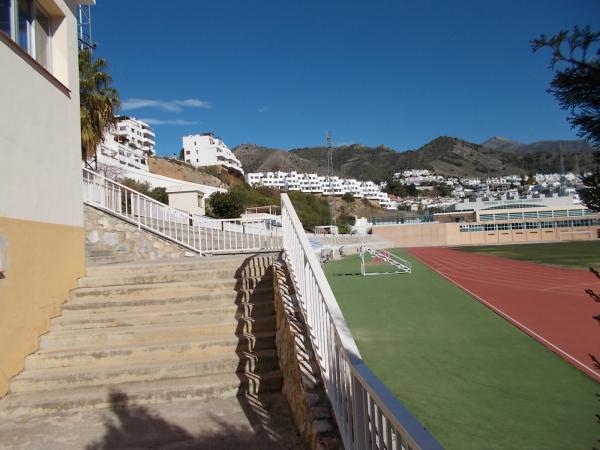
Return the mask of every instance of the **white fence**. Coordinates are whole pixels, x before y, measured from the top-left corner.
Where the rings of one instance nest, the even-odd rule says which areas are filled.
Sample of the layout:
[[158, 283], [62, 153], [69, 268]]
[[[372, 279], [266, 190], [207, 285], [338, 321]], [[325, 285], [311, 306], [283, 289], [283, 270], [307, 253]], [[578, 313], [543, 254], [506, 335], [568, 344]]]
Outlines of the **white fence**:
[[173, 241], [194, 252], [201, 254], [257, 252], [255, 251], [281, 251], [282, 241], [282, 230], [272, 219], [212, 219], [195, 215], [172, 208], [104, 176], [84, 168], [83, 173], [83, 198], [85, 203], [108, 212], [156, 234]]
[[396, 398], [364, 363], [332, 292], [295, 211], [287, 195], [282, 193], [283, 248], [296, 288], [297, 294], [321, 372], [327, 393], [332, 405], [345, 448], [349, 450], [371, 450], [442, 449], [440, 444]]

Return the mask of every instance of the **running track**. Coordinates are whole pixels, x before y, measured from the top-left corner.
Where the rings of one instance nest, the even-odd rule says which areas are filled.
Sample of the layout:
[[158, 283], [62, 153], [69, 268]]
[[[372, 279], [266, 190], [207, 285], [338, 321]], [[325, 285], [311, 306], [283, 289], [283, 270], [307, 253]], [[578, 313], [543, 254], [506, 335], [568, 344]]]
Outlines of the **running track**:
[[442, 248], [409, 248], [411, 254], [461, 288], [567, 361], [600, 382], [600, 373], [594, 369], [589, 353], [600, 359], [600, 326], [592, 317], [600, 313], [600, 307], [583, 290], [590, 287], [600, 292], [600, 281], [588, 271], [565, 269]]

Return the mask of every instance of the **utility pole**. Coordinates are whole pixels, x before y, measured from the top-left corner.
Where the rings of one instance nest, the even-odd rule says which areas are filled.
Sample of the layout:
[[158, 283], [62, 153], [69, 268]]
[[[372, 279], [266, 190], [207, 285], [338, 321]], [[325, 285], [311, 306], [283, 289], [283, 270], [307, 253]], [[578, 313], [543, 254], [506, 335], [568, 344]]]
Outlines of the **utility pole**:
[[335, 202], [333, 186], [333, 142], [332, 135], [331, 131], [328, 131], [326, 139], [328, 148], [327, 152], [327, 156], [328, 172], [327, 171], [328, 180], [330, 195], [329, 203], [330, 207], [331, 219], [331, 224], [335, 226], [336, 225]]

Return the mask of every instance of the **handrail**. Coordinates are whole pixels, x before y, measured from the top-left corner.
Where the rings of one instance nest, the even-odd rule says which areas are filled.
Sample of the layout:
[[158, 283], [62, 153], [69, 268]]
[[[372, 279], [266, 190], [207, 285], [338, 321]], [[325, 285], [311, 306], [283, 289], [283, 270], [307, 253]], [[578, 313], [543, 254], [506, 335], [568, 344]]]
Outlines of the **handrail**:
[[86, 204], [98, 208], [171, 241], [195, 253], [201, 254], [254, 252], [265, 251], [277, 251], [281, 249], [281, 230], [273, 223], [275, 219], [212, 219], [199, 216], [173, 208], [111, 179], [83, 167], [83, 199]]
[[312, 344], [319, 365], [325, 388], [335, 415], [344, 446], [348, 450], [377, 450], [424, 449], [441, 450], [441, 446], [416, 418], [406, 409], [394, 395], [364, 363], [354, 340], [333, 293], [287, 194], [281, 194], [282, 206], [283, 248]]

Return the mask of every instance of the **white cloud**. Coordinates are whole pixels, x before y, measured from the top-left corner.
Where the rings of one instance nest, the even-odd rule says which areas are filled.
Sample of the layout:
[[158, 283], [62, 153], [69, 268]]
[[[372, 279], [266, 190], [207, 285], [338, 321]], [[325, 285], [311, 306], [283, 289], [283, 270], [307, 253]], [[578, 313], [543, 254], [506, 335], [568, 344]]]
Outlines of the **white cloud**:
[[123, 111], [147, 108], [154, 108], [169, 112], [182, 112], [186, 108], [200, 108], [207, 109], [211, 108], [211, 104], [208, 102], [203, 100], [191, 98], [192, 99], [174, 100], [162, 100], [146, 99], [132, 98], [123, 100], [121, 104], [121, 108]]
[[142, 118], [141, 121], [145, 122], [150, 125], [196, 125], [199, 123], [195, 121], [182, 120], [184, 119], [165, 120], [154, 118]]
[[269, 111], [271, 108], [268, 106], [262, 106], [258, 108], [258, 112], [261, 113], [263, 113]]

